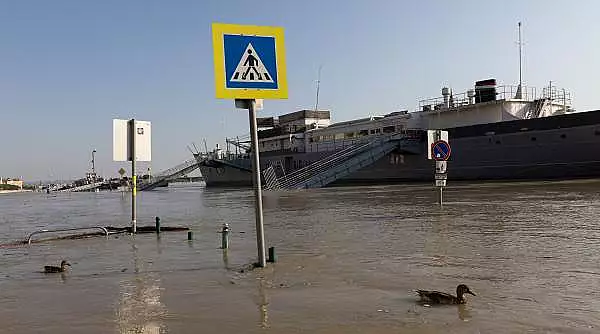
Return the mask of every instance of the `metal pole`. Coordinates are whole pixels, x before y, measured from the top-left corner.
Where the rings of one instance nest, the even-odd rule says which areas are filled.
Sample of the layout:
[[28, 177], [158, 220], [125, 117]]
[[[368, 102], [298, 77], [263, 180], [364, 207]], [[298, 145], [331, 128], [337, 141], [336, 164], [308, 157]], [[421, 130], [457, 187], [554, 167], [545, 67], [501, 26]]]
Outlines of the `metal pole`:
[[255, 200], [256, 233], [257, 238], [258, 258], [258, 267], [266, 267], [265, 248], [263, 219], [262, 194], [260, 172], [260, 165], [259, 152], [257, 128], [257, 124], [255, 106], [256, 101], [252, 99], [248, 101], [250, 129], [251, 131], [251, 142], [253, 177]]
[[441, 201], [439, 202], [441, 207], [443, 204], [443, 187], [439, 187], [440, 193], [439, 200]]
[[95, 155], [96, 151], [95, 148], [92, 152], [92, 172], [95, 176]]
[[136, 198], [137, 186], [136, 163], [135, 140], [136, 136], [135, 119], [130, 119], [130, 140], [131, 148], [130, 146], [132, 173], [132, 233], [136, 234], [137, 230], [136, 217]]
[[319, 95], [320, 83], [321, 71], [322, 65], [320, 65], [318, 71], [318, 76], [316, 88], [316, 96], [315, 111], [319, 110], [318, 109]]
[[522, 87], [522, 50], [521, 31], [521, 22], [518, 22], [518, 26], [519, 40], [518, 45], [519, 43], [519, 87]]

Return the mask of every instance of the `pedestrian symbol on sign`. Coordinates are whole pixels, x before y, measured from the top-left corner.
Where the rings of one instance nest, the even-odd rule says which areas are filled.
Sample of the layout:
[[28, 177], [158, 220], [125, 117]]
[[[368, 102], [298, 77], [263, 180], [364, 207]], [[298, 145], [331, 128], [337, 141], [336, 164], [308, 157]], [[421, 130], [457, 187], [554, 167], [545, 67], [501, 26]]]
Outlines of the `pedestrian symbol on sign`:
[[273, 83], [271, 76], [251, 43], [249, 43], [244, 52], [230, 80], [232, 82], [254, 82]]

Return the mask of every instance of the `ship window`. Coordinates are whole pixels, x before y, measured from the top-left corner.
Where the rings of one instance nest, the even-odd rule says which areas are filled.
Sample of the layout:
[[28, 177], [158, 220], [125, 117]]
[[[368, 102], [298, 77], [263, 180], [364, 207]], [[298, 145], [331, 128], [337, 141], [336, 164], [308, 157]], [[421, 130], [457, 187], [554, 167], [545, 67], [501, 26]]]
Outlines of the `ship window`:
[[496, 144], [501, 144], [500, 140], [498, 140], [497, 139]]
[[559, 136], [563, 139], [567, 138], [566, 137], [566, 134], [562, 134]]
[[354, 132], [349, 132], [345, 133], [345, 138], [353, 138], [354, 136]]
[[600, 128], [599, 128], [595, 130], [594, 133], [597, 137], [598, 136], [600, 135]]
[[375, 134], [375, 130], [373, 129], [371, 129], [370, 132], [370, 134]]
[[531, 137], [531, 141], [535, 141], [538, 139], [535, 137]]
[[360, 136], [365, 136], [369, 135], [369, 131], [367, 130], [360, 130], [359, 133]]
[[383, 127], [383, 133], [393, 133], [395, 130], [395, 126], [385, 126], [387, 127]]

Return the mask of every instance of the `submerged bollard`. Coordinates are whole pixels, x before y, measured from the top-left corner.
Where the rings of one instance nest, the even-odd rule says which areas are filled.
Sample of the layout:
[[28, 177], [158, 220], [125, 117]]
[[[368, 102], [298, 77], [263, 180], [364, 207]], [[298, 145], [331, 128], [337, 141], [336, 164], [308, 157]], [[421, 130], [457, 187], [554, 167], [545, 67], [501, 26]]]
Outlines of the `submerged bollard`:
[[160, 229], [160, 217], [157, 217], [155, 218], [156, 222], [156, 232], [157, 234], [161, 232]]
[[268, 252], [268, 258], [267, 262], [273, 263], [276, 262], [276, 258], [275, 249], [274, 247], [269, 247]]
[[229, 225], [226, 223], [225, 223], [222, 228], [222, 249], [228, 249], [229, 243]]
[[193, 238], [193, 233], [190, 229], [190, 231], [188, 231], [188, 240], [192, 240]]

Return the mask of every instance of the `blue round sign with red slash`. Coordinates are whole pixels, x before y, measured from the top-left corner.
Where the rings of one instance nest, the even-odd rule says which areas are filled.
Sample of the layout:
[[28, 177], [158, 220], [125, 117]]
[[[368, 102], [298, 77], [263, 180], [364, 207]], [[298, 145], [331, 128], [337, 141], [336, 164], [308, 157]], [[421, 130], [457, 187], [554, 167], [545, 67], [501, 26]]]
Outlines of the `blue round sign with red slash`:
[[448, 160], [451, 154], [451, 148], [449, 143], [443, 140], [439, 140], [435, 142], [434, 142], [431, 147], [431, 153], [434, 160], [439, 161], [444, 161]]

